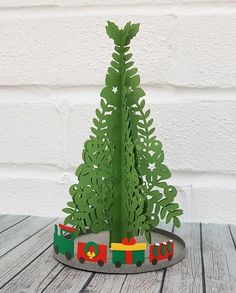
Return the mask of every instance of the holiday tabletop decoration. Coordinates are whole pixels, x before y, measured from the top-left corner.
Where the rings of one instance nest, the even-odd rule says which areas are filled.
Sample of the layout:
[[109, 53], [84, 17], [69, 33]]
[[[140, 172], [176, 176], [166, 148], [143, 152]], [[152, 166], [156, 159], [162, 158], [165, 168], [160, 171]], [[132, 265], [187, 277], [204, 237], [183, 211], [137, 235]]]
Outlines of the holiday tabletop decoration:
[[[121, 29], [114, 23], [108, 21], [106, 28], [107, 35], [114, 41], [114, 51], [112, 55], [112, 59], [105, 78], [105, 86], [101, 92], [100, 108], [96, 110], [96, 116], [93, 120], [93, 125], [89, 139], [84, 143], [83, 162], [77, 169], [75, 173], [78, 178], [78, 182], [72, 185], [69, 190], [71, 199], [63, 210], [67, 215], [61, 230], [67, 225], [73, 226], [73, 236], [68, 239], [68, 243], [81, 234], [93, 233], [94, 239], [104, 231], [109, 233], [108, 249], [95, 241], [78, 245], [78, 259], [82, 263], [86, 260], [97, 261], [102, 267], [107, 261], [107, 249], [112, 255], [112, 262], [118, 267], [125, 264], [136, 264], [139, 268], [145, 261], [145, 252], [147, 243], [137, 243], [134, 237], [142, 236], [148, 243], [152, 243], [152, 232], [162, 219], [168, 223], [173, 221], [174, 226], [180, 227], [179, 217], [183, 212], [175, 201], [177, 193], [176, 188], [165, 181], [171, 177], [170, 171], [164, 163], [164, 154], [161, 143], [154, 134], [155, 130], [149, 109], [145, 108], [144, 92], [140, 85], [140, 77], [137, 73], [138, 69], [134, 66], [132, 55], [129, 44], [139, 31], [139, 24], [133, 24], [129, 22]], [[154, 264], [159, 259], [172, 258], [174, 241], [160, 244], [161, 250], [154, 245], [151, 249], [152, 256], [149, 260]], [[81, 246], [83, 251], [79, 251]], [[57, 227], [55, 232], [57, 236]], [[60, 251], [60, 247], [56, 252]]]

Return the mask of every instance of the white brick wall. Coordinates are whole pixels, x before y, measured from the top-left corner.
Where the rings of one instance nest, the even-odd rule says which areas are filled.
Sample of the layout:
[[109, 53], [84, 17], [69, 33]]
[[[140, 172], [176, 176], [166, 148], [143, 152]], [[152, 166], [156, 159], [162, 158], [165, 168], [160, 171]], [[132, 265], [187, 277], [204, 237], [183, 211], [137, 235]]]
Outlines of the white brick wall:
[[56, 0], [17, 0], [0, 1], [0, 184], [0, 213], [19, 213], [58, 216], [63, 215], [60, 211], [69, 199], [68, 188], [76, 179], [73, 173], [76, 167], [81, 161], [81, 154], [84, 140], [88, 137], [94, 111], [100, 100], [99, 95], [113, 48], [111, 40], [106, 36], [104, 28], [107, 20], [115, 20], [121, 25], [130, 20], [141, 23], [140, 32], [132, 43], [132, 49], [136, 64], [140, 70], [142, 85], [146, 93], [147, 106], [151, 108], [158, 135], [164, 146], [167, 164], [173, 171], [172, 182], [179, 187], [179, 200], [185, 210], [184, 221], [191, 221], [236, 223], [236, 23], [236, 1], [228, 1], [134, 0], [125, 1], [87, 0], [74, 1]]

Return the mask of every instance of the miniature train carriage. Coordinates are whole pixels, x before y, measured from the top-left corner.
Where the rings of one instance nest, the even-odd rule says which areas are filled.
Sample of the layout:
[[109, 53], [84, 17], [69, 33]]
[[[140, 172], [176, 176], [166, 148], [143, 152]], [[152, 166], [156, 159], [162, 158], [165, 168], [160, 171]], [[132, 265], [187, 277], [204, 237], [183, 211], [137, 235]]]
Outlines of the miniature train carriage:
[[171, 260], [174, 254], [174, 242], [173, 240], [169, 240], [169, 241], [150, 245], [149, 252], [149, 258], [150, 262], [154, 265], [156, 265], [158, 261], [166, 259]]
[[[129, 265], [133, 264], [139, 267], [145, 262], [145, 253], [147, 245], [146, 243], [137, 243], [133, 236], [130, 239], [124, 238], [121, 243], [112, 243], [110, 248], [112, 255], [112, 263], [118, 268], [122, 265]], [[97, 263], [100, 267], [107, 263], [107, 258], [108, 246], [103, 244], [98, 244], [92, 241], [86, 242], [81, 242], [79, 241], [77, 245], [77, 260], [81, 263], [88, 262], [92, 262]], [[68, 261], [75, 257], [74, 248], [75, 233], [75, 229], [71, 227], [61, 224], [59, 224], [60, 233], [58, 235], [58, 227], [56, 224], [54, 227], [54, 250], [57, 255], [59, 253], [65, 256]], [[159, 261], [167, 259], [170, 261], [174, 254], [174, 243], [173, 239], [168, 241], [149, 245], [149, 261], [155, 266]]]
[[60, 233], [58, 236], [58, 227], [56, 224], [54, 227], [54, 250], [56, 254], [61, 253], [59, 254], [65, 255], [68, 260], [69, 260], [74, 257], [74, 235], [75, 229], [59, 223]]
[[99, 244], [96, 243], [91, 241], [92, 242], [83, 243], [85, 242], [78, 242], [77, 259], [78, 259], [80, 263], [84, 263], [85, 261], [94, 262], [98, 263], [99, 266], [103, 266], [107, 261], [107, 245]]
[[129, 240], [126, 238], [123, 239], [122, 243], [112, 243], [111, 245], [112, 257], [112, 262], [117, 268], [124, 264], [128, 265], [132, 264], [136, 264], [137, 267], [140, 267], [145, 261], [145, 257], [146, 243], [136, 243], [136, 241], [133, 237]]

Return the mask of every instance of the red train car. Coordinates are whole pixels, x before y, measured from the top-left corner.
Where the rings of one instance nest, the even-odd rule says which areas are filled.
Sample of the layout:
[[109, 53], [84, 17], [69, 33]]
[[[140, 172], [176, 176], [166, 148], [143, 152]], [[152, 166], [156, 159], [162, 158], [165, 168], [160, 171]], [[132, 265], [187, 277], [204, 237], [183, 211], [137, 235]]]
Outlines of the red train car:
[[79, 263], [83, 263], [86, 261], [90, 262], [94, 262], [98, 264], [99, 266], [103, 266], [107, 261], [107, 245], [99, 244], [96, 243], [91, 241], [92, 242], [83, 243], [85, 242], [78, 242], [77, 259], [81, 262]]
[[152, 264], [156, 266], [157, 262], [165, 259], [171, 260], [174, 254], [174, 241], [172, 240], [168, 240], [170, 241], [158, 243], [150, 245], [149, 252], [149, 259]]

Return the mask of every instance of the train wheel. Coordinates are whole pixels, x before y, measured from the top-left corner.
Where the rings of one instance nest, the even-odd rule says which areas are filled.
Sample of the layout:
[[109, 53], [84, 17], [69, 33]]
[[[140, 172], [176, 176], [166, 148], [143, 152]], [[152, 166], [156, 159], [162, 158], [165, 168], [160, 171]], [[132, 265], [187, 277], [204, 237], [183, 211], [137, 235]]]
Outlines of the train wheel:
[[82, 257], [80, 257], [79, 260], [80, 263], [84, 263], [85, 261], [86, 260]]
[[59, 249], [58, 245], [54, 245], [54, 250], [57, 255], [59, 253]]
[[143, 266], [142, 265], [142, 261], [140, 260], [136, 262], [136, 266], [139, 267]]
[[66, 252], [66, 254], [65, 255], [67, 260], [71, 260], [72, 257], [70, 252]]
[[121, 262], [117, 261], [116, 260], [115, 265], [117, 268], [121, 267]]
[[103, 266], [104, 264], [103, 260], [98, 260], [98, 264], [99, 266]]
[[157, 260], [155, 259], [153, 259], [152, 262], [153, 265], [156, 265], [157, 264]]
[[169, 255], [168, 257], [168, 261], [170, 261], [172, 259], [172, 255]]

